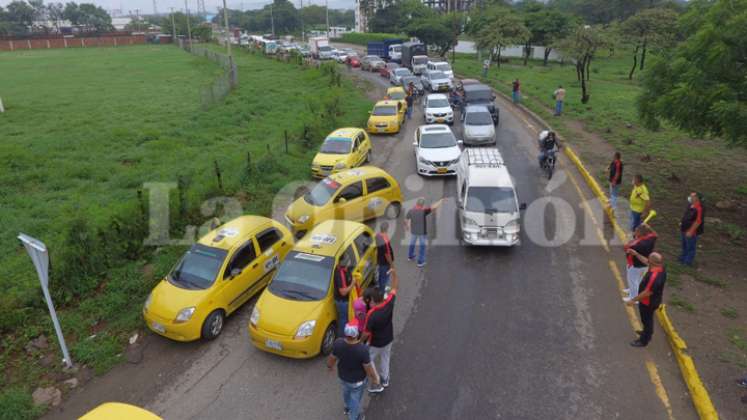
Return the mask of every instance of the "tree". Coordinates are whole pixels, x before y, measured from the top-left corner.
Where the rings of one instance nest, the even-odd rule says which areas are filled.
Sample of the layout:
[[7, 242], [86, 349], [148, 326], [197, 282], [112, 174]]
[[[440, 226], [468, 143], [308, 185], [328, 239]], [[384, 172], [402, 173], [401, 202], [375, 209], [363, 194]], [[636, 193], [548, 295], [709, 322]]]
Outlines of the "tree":
[[8, 22], [20, 26], [27, 28], [31, 27], [34, 21], [34, 16], [35, 12], [34, 8], [24, 1], [13, 1], [6, 6], [6, 14]]
[[435, 15], [419, 18], [413, 21], [407, 28], [407, 33], [412, 36], [416, 37], [425, 44], [437, 47], [439, 56], [444, 57], [448, 50], [455, 46], [462, 31], [462, 15], [459, 13], [450, 13], [442, 15]]
[[103, 8], [90, 3], [81, 3], [78, 8], [80, 14], [79, 19], [79, 23], [84, 26], [89, 30], [93, 30], [97, 32], [103, 32], [112, 30], [111, 17]]
[[73, 2], [70, 2], [65, 4], [63, 11], [63, 19], [70, 21], [72, 25], [79, 25], [81, 16], [79, 8], [77, 4]]
[[469, 25], [468, 30], [475, 40], [476, 46], [479, 50], [488, 50], [490, 55], [490, 61], [496, 59], [500, 67], [501, 53], [504, 48], [511, 45], [524, 45], [531, 34], [524, 24], [522, 17], [512, 10], [501, 5], [497, 5], [484, 10], [476, 10]]
[[437, 12], [425, 5], [419, 0], [401, 0], [403, 1], [392, 2], [387, 6], [377, 9], [369, 19], [368, 23], [370, 32], [395, 33], [400, 33], [412, 23], [417, 20], [435, 16]]
[[540, 45], [545, 47], [543, 65], [547, 66], [550, 53], [558, 41], [568, 36], [574, 25], [574, 20], [572, 16], [559, 10], [546, 7], [539, 2], [537, 6], [525, 8], [523, 13], [525, 25], [532, 35], [527, 40], [525, 47], [524, 64], [526, 66], [533, 45]]
[[710, 135], [722, 137], [731, 143], [747, 147], [747, 49], [744, 41], [747, 37], [747, 0], [694, 0], [680, 20], [681, 25], [690, 32], [690, 36], [671, 50], [654, 57], [652, 65], [644, 71], [642, 79], [643, 92], [638, 100], [638, 109], [643, 122], [650, 128], [657, 128], [661, 120], [665, 120], [695, 135]]
[[629, 79], [632, 79], [634, 73], [637, 67], [640, 66], [640, 70], [644, 70], [645, 61], [647, 52], [649, 48], [658, 49], [670, 47], [674, 44], [678, 28], [676, 23], [678, 15], [674, 10], [667, 8], [652, 8], [650, 9], [644, 9], [628, 19], [621, 26], [622, 36], [626, 43], [633, 47], [633, 65], [629, 73]]
[[[185, 13], [180, 12], [176, 12], [172, 14], [177, 36], [188, 36], [187, 23], [187, 17]], [[159, 24], [163, 33], [169, 34], [173, 33], [172, 22], [172, 15], [162, 17]], [[195, 34], [196, 29], [201, 26], [204, 22], [202, 18], [198, 16], [190, 14], [189, 24], [192, 30], [192, 35], [198, 38]]]
[[596, 53], [600, 49], [612, 46], [612, 34], [605, 27], [598, 25], [580, 25], [567, 37], [558, 43], [558, 47], [562, 54], [575, 62], [578, 80], [581, 84], [582, 94], [582, 103], [586, 103], [590, 100], [590, 95], [587, 84], [589, 77], [591, 63]]
[[624, 20], [638, 12], [641, 9], [668, 2], [667, 0], [552, 0], [549, 5], [559, 10], [579, 16], [584, 21], [591, 24], [606, 24], [616, 20]]
[[59, 3], [48, 3], [46, 7], [47, 9], [47, 13], [48, 19], [52, 21], [58, 33], [60, 30], [60, 21], [63, 20], [63, 12], [64, 8], [63, 4], [58, 2]]

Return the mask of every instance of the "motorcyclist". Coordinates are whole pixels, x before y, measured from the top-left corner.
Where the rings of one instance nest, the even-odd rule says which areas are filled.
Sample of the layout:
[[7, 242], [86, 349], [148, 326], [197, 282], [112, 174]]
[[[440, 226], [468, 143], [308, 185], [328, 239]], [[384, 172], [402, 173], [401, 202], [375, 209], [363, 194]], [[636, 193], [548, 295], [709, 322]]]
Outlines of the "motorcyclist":
[[560, 146], [559, 142], [555, 133], [551, 131], [545, 130], [539, 134], [538, 144], [540, 152], [539, 157], [539, 164], [541, 168], [546, 160], [549, 156], [554, 156], [558, 150]]

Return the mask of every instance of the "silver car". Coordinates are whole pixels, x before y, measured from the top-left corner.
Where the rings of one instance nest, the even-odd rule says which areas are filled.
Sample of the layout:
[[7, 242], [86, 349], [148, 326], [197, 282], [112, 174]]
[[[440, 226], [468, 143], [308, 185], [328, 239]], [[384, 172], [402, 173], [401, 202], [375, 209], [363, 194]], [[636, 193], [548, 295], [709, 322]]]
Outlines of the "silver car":
[[390, 83], [394, 85], [400, 85], [402, 77], [411, 76], [413, 75], [408, 68], [399, 67], [394, 69], [390, 73]]
[[488, 108], [483, 105], [470, 105], [465, 108], [464, 113], [464, 127], [463, 131], [465, 144], [474, 145], [479, 145], [496, 144], [495, 129], [492, 117]]
[[435, 71], [431, 70], [425, 72], [421, 78], [425, 88], [432, 92], [448, 92], [453, 88], [452, 83], [450, 78], [440, 71]]

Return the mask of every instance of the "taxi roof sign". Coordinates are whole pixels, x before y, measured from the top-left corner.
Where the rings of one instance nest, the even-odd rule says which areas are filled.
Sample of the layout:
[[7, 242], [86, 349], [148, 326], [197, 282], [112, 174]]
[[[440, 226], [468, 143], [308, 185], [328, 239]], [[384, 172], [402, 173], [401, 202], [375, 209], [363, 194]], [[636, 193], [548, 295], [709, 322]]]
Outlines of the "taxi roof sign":
[[315, 244], [326, 245], [331, 245], [335, 243], [337, 239], [337, 237], [333, 235], [327, 234], [313, 234], [311, 238], [311, 242]]

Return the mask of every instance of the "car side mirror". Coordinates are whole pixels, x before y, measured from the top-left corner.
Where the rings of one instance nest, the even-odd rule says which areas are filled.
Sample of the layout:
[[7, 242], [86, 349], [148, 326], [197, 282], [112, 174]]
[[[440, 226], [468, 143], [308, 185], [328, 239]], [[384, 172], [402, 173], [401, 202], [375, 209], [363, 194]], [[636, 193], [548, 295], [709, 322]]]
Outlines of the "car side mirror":
[[416, 142], [414, 142], [412, 143], [413, 147], [417, 147], [418, 145], [418, 143]]
[[520, 211], [522, 211], [526, 210], [527, 206], [527, 204], [525, 203], [521, 203], [519, 207]]
[[233, 268], [230, 272], [229, 280], [233, 279], [233, 278], [238, 276], [241, 274], [242, 270], [238, 268]]
[[342, 204], [346, 203], [347, 201], [348, 200], [344, 197], [340, 197], [337, 199], [337, 203]]

